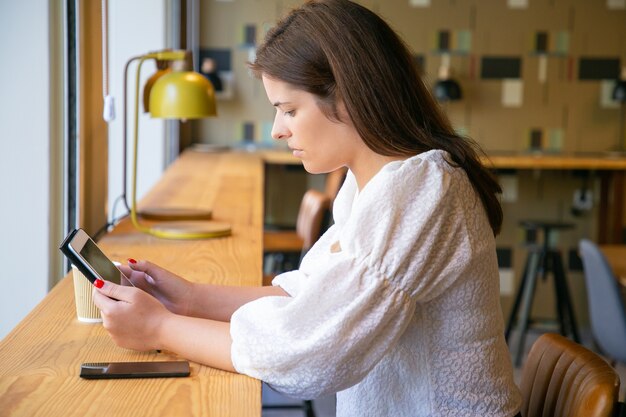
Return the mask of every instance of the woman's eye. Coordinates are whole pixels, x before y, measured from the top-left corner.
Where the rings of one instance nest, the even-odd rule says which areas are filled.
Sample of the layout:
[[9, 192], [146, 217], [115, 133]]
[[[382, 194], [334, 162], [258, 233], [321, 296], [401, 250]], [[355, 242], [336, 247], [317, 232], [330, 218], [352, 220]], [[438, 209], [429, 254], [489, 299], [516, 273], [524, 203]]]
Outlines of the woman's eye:
[[291, 117], [293, 117], [295, 114], [295, 110], [290, 110], [292, 111], [288, 111], [284, 112], [285, 115]]

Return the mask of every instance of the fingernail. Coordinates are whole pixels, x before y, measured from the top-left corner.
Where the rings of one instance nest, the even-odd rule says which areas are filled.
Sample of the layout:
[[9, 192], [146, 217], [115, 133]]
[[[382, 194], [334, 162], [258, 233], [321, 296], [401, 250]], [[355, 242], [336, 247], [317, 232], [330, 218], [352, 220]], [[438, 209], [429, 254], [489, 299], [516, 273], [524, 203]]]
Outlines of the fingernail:
[[94, 282], [94, 286], [97, 288], [102, 288], [104, 284], [104, 281], [100, 279], [96, 279]]
[[132, 258], [128, 258], [128, 262], [131, 264], [136, 264], [137, 262], [136, 260]]

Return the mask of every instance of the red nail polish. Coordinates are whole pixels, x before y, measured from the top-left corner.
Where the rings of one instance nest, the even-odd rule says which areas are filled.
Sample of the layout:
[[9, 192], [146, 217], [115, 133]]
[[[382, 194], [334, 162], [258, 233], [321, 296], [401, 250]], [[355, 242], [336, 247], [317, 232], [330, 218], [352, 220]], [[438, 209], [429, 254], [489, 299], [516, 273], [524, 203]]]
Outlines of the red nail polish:
[[128, 262], [132, 264], [136, 264], [137, 262], [136, 260], [132, 258], [128, 258]]
[[98, 288], [102, 288], [104, 284], [104, 281], [100, 279], [96, 279], [94, 282], [94, 286]]

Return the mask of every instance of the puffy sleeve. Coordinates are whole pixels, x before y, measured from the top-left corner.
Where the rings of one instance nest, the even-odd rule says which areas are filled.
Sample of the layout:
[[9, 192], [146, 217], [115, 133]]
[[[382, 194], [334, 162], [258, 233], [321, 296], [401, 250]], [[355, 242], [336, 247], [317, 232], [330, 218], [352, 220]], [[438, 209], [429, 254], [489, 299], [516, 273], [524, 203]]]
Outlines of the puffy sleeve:
[[[346, 190], [355, 187], [353, 177], [348, 178], [335, 203], [351, 210], [348, 218], [339, 213], [337, 222], [314, 246], [304, 258], [300, 269], [277, 277], [274, 283], [283, 287], [291, 297], [265, 297], [246, 304], [237, 310], [231, 318], [232, 360], [237, 371], [261, 379], [283, 393], [302, 398], [311, 398], [345, 389], [359, 382], [397, 342], [411, 320], [418, 302], [434, 298], [454, 282], [471, 252], [467, 247], [466, 217], [477, 213], [464, 213], [462, 205], [475, 203], [472, 189], [457, 193], [455, 189], [469, 186], [465, 177], [434, 163], [416, 158], [388, 165], [372, 179], [356, 198]], [[331, 252], [333, 242], [339, 242], [340, 252]]]

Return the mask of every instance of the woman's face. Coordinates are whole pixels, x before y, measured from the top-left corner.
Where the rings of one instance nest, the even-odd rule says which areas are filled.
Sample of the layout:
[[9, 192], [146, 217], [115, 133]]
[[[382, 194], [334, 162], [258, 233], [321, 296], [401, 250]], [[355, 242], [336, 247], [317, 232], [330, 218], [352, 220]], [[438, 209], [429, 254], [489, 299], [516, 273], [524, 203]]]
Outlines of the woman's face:
[[343, 166], [351, 166], [357, 157], [366, 147], [341, 106], [338, 108], [342, 122], [329, 120], [322, 112], [318, 106], [315, 96], [302, 90], [297, 89], [285, 82], [263, 76], [262, 80], [269, 100], [276, 109], [276, 113], [272, 130], [272, 138], [279, 140], [285, 140], [295, 156], [301, 159], [306, 170], [314, 174], [330, 172]]

